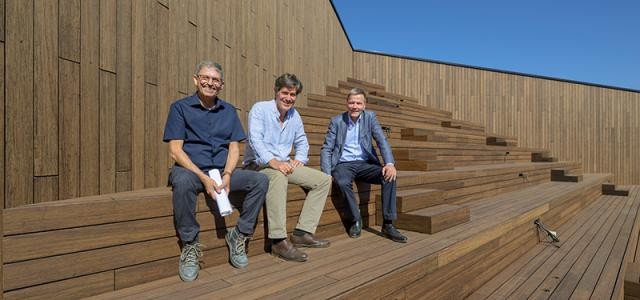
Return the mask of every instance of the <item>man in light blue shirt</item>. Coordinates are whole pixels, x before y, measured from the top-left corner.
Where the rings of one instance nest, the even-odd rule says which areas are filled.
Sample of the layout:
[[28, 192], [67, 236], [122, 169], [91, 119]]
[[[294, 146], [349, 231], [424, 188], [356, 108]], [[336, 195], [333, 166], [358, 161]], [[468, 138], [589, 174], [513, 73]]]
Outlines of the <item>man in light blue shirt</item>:
[[[314, 235], [331, 186], [331, 177], [317, 170], [307, 167], [309, 146], [300, 115], [293, 107], [298, 94], [302, 91], [302, 83], [292, 74], [286, 73], [275, 80], [275, 96], [273, 100], [257, 102], [250, 111], [248, 125], [249, 130], [248, 145], [245, 150], [244, 164], [246, 168], [260, 171], [269, 178], [269, 186], [266, 199], [268, 226], [268, 235], [272, 243], [271, 252], [275, 255], [287, 260], [306, 262], [308, 255], [295, 247], [329, 247], [329, 241], [317, 239]], [[289, 183], [299, 185], [308, 191], [298, 222], [291, 237], [291, 241], [287, 240], [286, 217], [287, 188]], [[295, 157], [290, 159], [292, 146], [295, 150]]]

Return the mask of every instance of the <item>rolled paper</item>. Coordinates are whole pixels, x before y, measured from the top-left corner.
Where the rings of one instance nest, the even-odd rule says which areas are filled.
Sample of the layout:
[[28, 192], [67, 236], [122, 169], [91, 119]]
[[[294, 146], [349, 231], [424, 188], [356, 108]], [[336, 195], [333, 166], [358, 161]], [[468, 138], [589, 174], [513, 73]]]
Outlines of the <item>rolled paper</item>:
[[[216, 200], [220, 215], [225, 216], [232, 214], [232, 208], [228, 196], [226, 189], [221, 189], [221, 193], [216, 193]], [[222, 181], [219, 170], [217, 169], [213, 169], [209, 171], [209, 176], [213, 179], [216, 184], [221, 185]]]

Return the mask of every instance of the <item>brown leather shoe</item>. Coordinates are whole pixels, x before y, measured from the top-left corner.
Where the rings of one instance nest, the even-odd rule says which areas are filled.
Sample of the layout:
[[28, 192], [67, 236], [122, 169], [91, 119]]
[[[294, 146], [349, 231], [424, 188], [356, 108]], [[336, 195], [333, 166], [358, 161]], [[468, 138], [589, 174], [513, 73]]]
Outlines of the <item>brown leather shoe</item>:
[[323, 240], [317, 239], [314, 235], [309, 233], [305, 233], [305, 234], [301, 236], [293, 235], [291, 237], [291, 241], [296, 247], [319, 248], [324, 248], [329, 247], [330, 243], [328, 240]]
[[272, 255], [277, 256], [285, 260], [292, 261], [304, 262], [308, 259], [308, 255], [305, 253], [297, 249], [289, 240], [286, 239], [272, 245], [271, 251]]

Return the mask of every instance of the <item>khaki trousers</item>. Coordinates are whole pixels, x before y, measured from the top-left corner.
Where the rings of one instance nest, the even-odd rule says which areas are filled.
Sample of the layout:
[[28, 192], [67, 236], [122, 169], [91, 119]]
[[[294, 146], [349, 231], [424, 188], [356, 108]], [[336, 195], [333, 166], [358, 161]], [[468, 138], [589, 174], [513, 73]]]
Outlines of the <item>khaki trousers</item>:
[[329, 192], [331, 187], [331, 177], [321, 171], [304, 166], [294, 168], [294, 172], [286, 176], [279, 171], [269, 168], [259, 170], [269, 178], [269, 186], [266, 198], [266, 202], [268, 225], [268, 237], [272, 239], [279, 239], [287, 237], [286, 221], [287, 217], [286, 211], [288, 183], [295, 184], [309, 191], [303, 205], [297, 224], [295, 228], [306, 231], [314, 234], [318, 224]]

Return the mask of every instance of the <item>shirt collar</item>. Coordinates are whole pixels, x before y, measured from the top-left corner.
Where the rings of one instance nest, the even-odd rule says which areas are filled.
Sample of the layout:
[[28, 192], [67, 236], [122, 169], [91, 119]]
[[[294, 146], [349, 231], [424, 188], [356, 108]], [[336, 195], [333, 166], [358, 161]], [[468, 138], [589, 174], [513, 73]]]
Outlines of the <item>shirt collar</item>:
[[[187, 99], [187, 104], [190, 106], [196, 106], [206, 110], [202, 105], [198, 96], [197, 92], [195, 92], [192, 96]], [[210, 110], [214, 111], [219, 109], [223, 106], [223, 102], [224, 102], [221, 98], [217, 97], [215, 106]]]
[[364, 112], [363, 112], [359, 115], [358, 119], [354, 122], [351, 117], [347, 114], [348, 122], [349, 125], [355, 125], [360, 123], [363, 118], [362, 117], [362, 116]]

